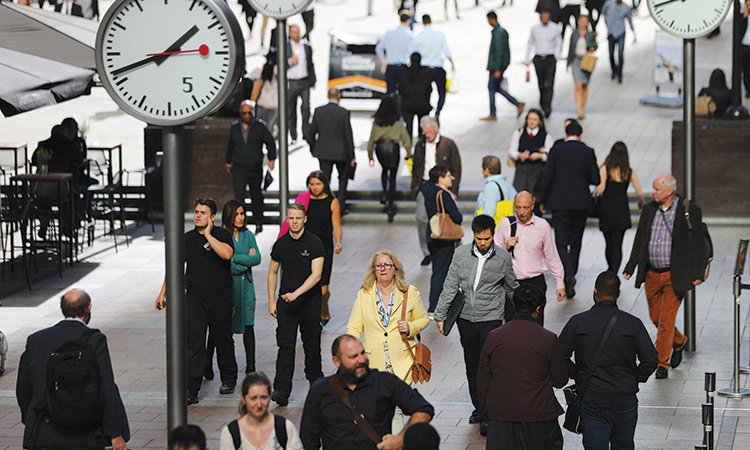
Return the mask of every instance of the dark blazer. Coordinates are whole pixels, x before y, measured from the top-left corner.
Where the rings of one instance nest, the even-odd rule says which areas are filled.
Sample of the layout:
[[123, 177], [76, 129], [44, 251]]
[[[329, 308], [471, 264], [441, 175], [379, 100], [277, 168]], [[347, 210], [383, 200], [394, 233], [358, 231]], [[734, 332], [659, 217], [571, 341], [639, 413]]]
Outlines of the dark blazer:
[[354, 144], [349, 111], [333, 101], [325, 105], [316, 108], [305, 137], [309, 143], [313, 156], [321, 160], [332, 161], [351, 161], [354, 157]]
[[[83, 11], [81, 5], [77, 4], [78, 3], [73, 3], [71, 7], [71, 13], [70, 15], [79, 17], [83, 17]], [[61, 12], [64, 5], [64, 1], [59, 1], [55, 6], [55, 11], [59, 13], [60, 12]], [[98, 12], [98, 7], [97, 9], [97, 14]]]
[[[448, 168], [455, 179], [450, 191], [458, 195], [461, 176], [461, 157], [455, 142], [451, 139], [441, 135], [436, 150], [437, 154], [436, 161], [437, 165]], [[420, 136], [415, 146], [413, 158], [411, 189], [412, 198], [416, 196], [427, 174], [431, 168], [425, 167], [425, 151], [426, 145], [424, 136]]]
[[[441, 196], [445, 212], [450, 216], [453, 222], [460, 225], [462, 222], [463, 217], [451, 195], [438, 185], [426, 180], [421, 184], [421, 190], [424, 196], [425, 208], [429, 219], [437, 213], [437, 198], [438, 192]], [[426, 236], [427, 242], [432, 242], [430, 225], [428, 221]], [[437, 242], [454, 245], [454, 241], [438, 240], [434, 240]]]
[[[60, 429], [42, 420], [38, 413], [43, 407], [46, 384], [46, 369], [50, 354], [61, 346], [65, 341], [77, 339], [89, 328], [77, 321], [64, 320], [51, 327], [39, 331], [29, 336], [19, 364], [16, 394], [25, 428], [23, 443], [25, 449], [33, 446], [49, 448], [67, 447], [72, 448], [92, 448], [110, 446], [112, 437], [122, 436], [125, 441], [129, 440], [130, 432], [126, 412], [116, 385], [106, 338], [102, 332], [93, 334], [88, 342], [90, 347], [94, 349], [100, 370], [102, 387], [105, 398], [101, 426], [94, 430]], [[36, 422], [38, 428], [36, 441], [32, 442], [33, 429]]]
[[[577, 28], [574, 28], [571, 33], [570, 42], [567, 58], [567, 66], [569, 67], [573, 62], [575, 58], [576, 54], [575, 54], [577, 42], [580, 36]], [[587, 51], [591, 47], [596, 47], [596, 33], [592, 31], [588, 31], [585, 36], [585, 40], [587, 44]]]
[[[705, 280], [704, 268], [697, 262], [706, 260], [705, 249], [701, 227], [702, 219], [702, 213], [699, 207], [690, 201], [689, 208], [690, 221], [693, 227], [692, 233], [689, 231], [682, 198], [678, 196], [678, 201], [674, 225], [672, 232], [671, 274], [672, 286], [676, 294], [681, 296], [692, 287], [692, 280]], [[638, 269], [635, 279], [635, 285], [638, 289], [645, 280], [648, 264], [649, 253], [648, 248], [650, 238], [652, 222], [657, 211], [657, 203], [653, 201], [645, 205], [641, 213], [630, 257], [622, 273], [633, 274], [637, 265]]]
[[247, 142], [244, 141], [242, 134], [242, 124], [238, 121], [233, 123], [230, 128], [230, 134], [225, 157], [226, 163], [252, 168], [262, 171], [263, 153], [263, 145], [265, 145], [267, 154], [269, 160], [275, 160], [277, 155], [274, 139], [272, 135], [263, 121], [255, 118], [249, 126]]
[[541, 182], [540, 189], [540, 202], [549, 210], [588, 210], [591, 205], [591, 196], [588, 185], [598, 185], [600, 181], [599, 171], [593, 149], [576, 140], [570, 140], [554, 146], [550, 151]]
[[[399, 75], [399, 92], [402, 97], [401, 107], [404, 112], [409, 112], [424, 115], [428, 115], [432, 107], [430, 104], [430, 96], [432, 91], [431, 82], [432, 80], [426, 68], [422, 67], [418, 69], [407, 68], [401, 71]], [[414, 70], [418, 71], [415, 74]]]
[[[306, 60], [309, 86], [312, 87], [316, 82], [316, 77], [315, 70], [313, 62], [313, 55], [312, 48], [309, 43], [305, 40], [299, 41], [303, 44], [305, 51]], [[286, 53], [289, 58], [292, 53], [291, 48], [291, 44], [288, 40]], [[273, 34], [275, 37], [275, 28]], [[287, 64], [288, 67], [288, 61]]]

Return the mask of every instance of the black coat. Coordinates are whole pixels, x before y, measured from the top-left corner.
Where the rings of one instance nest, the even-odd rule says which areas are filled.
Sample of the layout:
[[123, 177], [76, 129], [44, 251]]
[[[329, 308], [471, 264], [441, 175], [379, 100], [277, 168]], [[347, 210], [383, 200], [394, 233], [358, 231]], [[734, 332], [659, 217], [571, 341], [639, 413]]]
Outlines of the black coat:
[[[307, 80], [311, 88], [316, 82], [316, 77], [315, 70], [313, 62], [313, 53], [311, 45], [305, 40], [301, 40], [305, 51], [307, 70], [308, 75]], [[286, 54], [288, 58], [292, 55], [291, 44], [288, 40], [287, 45]], [[275, 39], [276, 31], [274, 28], [273, 36]], [[274, 45], [272, 41], [271, 46]], [[288, 67], [288, 61], [287, 64]]]
[[[690, 220], [693, 227], [692, 234], [689, 230], [682, 198], [678, 196], [678, 201], [674, 225], [672, 232], [671, 274], [672, 286], [676, 294], [681, 296], [692, 287], [692, 280], [705, 280], [704, 268], [700, 262], [707, 260], [701, 227], [702, 217], [701, 209], [691, 201], [689, 205]], [[635, 288], [640, 288], [641, 284], [645, 281], [648, 264], [649, 253], [648, 248], [650, 238], [652, 222], [657, 211], [657, 203], [653, 201], [644, 206], [639, 221], [630, 257], [624, 269], [624, 273], [632, 275], [637, 265], [638, 269], [635, 280]]]
[[402, 97], [401, 107], [403, 111], [424, 115], [429, 114], [432, 108], [430, 104], [430, 96], [432, 91], [430, 75], [424, 67], [421, 67], [414, 72], [414, 69], [408, 68], [401, 71], [399, 75], [399, 92]]
[[[96, 333], [89, 339], [89, 346], [94, 349], [101, 374], [101, 384], [104, 395], [104, 407], [101, 426], [94, 430], [82, 430], [60, 429], [39, 419], [37, 439], [33, 444], [38, 447], [55, 448], [84, 448], [110, 446], [112, 437], [122, 436], [125, 441], [129, 440], [130, 432], [126, 412], [116, 385], [106, 338], [103, 333]], [[25, 428], [23, 443], [24, 448], [30, 448], [32, 444], [32, 428], [39, 417], [37, 411], [43, 408], [47, 364], [51, 353], [60, 347], [65, 341], [77, 339], [87, 330], [86, 326], [77, 321], [64, 320], [51, 327], [39, 331], [29, 336], [19, 364], [16, 394]]]
[[[460, 225], [462, 222], [463, 217], [451, 195], [444, 189], [428, 180], [425, 180], [420, 189], [424, 196], [425, 208], [427, 213], [428, 219], [435, 215], [438, 207], [437, 200], [438, 192], [441, 196], [444, 209], [444, 212], [448, 214], [453, 222]], [[432, 242], [430, 226], [428, 222], [426, 236], [428, 242]], [[454, 244], [454, 241], [436, 240], [437, 242]]]
[[601, 182], [594, 150], [581, 142], [574, 140], [570, 140], [553, 146], [550, 151], [540, 185], [540, 203], [544, 204], [548, 210], [588, 210], [591, 206], [591, 197], [589, 185], [597, 185]]
[[276, 160], [276, 146], [272, 135], [263, 121], [256, 119], [249, 126], [247, 142], [243, 139], [241, 125], [239, 121], [232, 124], [230, 128], [230, 134], [225, 157], [226, 163], [256, 169], [262, 172], [263, 150], [263, 145], [265, 145], [269, 161]]
[[[81, 5], [80, 5], [76, 3], [72, 3], [71, 8], [70, 15], [79, 17], [83, 17], [83, 11]], [[55, 5], [55, 11], [59, 13], [61, 12], [64, 5], [64, 1], [61, 1]], [[98, 13], [98, 6], [97, 8], [97, 15]]]
[[353, 135], [350, 118], [350, 112], [333, 101], [315, 109], [312, 120], [305, 134], [305, 138], [310, 144], [312, 155], [321, 160], [332, 161], [351, 161], [354, 157], [354, 150]]

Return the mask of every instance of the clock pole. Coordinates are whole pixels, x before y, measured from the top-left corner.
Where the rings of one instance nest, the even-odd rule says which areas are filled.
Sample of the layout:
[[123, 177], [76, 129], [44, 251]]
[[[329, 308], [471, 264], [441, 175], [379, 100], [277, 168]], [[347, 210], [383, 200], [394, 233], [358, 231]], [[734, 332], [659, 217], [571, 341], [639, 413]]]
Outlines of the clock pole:
[[[695, 130], [695, 39], [684, 39], [683, 60], [684, 73], [683, 104], [683, 146], [684, 150], [683, 161], [684, 177], [683, 188], [685, 197], [690, 200], [695, 200], [695, 169], [696, 165], [695, 142], [696, 135]], [[686, 351], [696, 351], [696, 308], [695, 287], [693, 287], [685, 294], [684, 327], [688, 340]]]
[[167, 126], [162, 129], [162, 145], [164, 153], [164, 213], [166, 254], [166, 296], [167, 306], [166, 310], [167, 326], [167, 373], [168, 431], [187, 423], [187, 405], [186, 401], [187, 383], [187, 372], [186, 307], [184, 293], [184, 234], [185, 230], [183, 206], [184, 205], [183, 174], [184, 160], [182, 151], [183, 145], [183, 126]]
[[283, 224], [289, 202], [289, 182], [288, 159], [288, 122], [287, 99], [288, 95], [286, 55], [286, 19], [279, 19], [277, 23], [276, 34], [277, 51], [278, 85], [279, 138], [279, 225]]

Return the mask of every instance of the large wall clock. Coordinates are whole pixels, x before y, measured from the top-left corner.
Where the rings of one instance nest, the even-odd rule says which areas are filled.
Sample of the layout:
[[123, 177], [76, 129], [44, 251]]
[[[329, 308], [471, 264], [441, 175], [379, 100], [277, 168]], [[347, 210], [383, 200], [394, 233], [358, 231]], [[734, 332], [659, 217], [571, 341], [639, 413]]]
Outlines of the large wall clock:
[[732, 0], [647, 0], [648, 9], [655, 22], [664, 30], [671, 34], [684, 39], [691, 39], [707, 35], [722, 23], [732, 6]]
[[272, 17], [276, 19], [285, 19], [291, 16], [302, 12], [313, 0], [249, 0], [251, 5], [260, 13], [263, 15]]
[[184, 124], [216, 111], [233, 92], [243, 72], [245, 63], [244, 44], [240, 27], [236, 17], [223, 0], [117, 0], [107, 11], [98, 30], [96, 45], [96, 64], [101, 81], [111, 97], [125, 112], [150, 124], [166, 126]]

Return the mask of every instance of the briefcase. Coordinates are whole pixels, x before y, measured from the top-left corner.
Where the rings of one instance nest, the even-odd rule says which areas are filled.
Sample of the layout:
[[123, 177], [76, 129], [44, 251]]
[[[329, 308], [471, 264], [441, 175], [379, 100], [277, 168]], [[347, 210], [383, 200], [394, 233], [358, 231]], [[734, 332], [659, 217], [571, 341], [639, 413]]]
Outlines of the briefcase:
[[443, 324], [443, 335], [448, 336], [453, 327], [460, 315], [464, 306], [465, 302], [465, 298], [461, 290], [459, 289], [456, 294], [449, 308], [447, 313], [446, 318]]
[[263, 190], [267, 190], [274, 180], [274, 179], [270, 171], [271, 170], [267, 170], [264, 177], [263, 186]]

